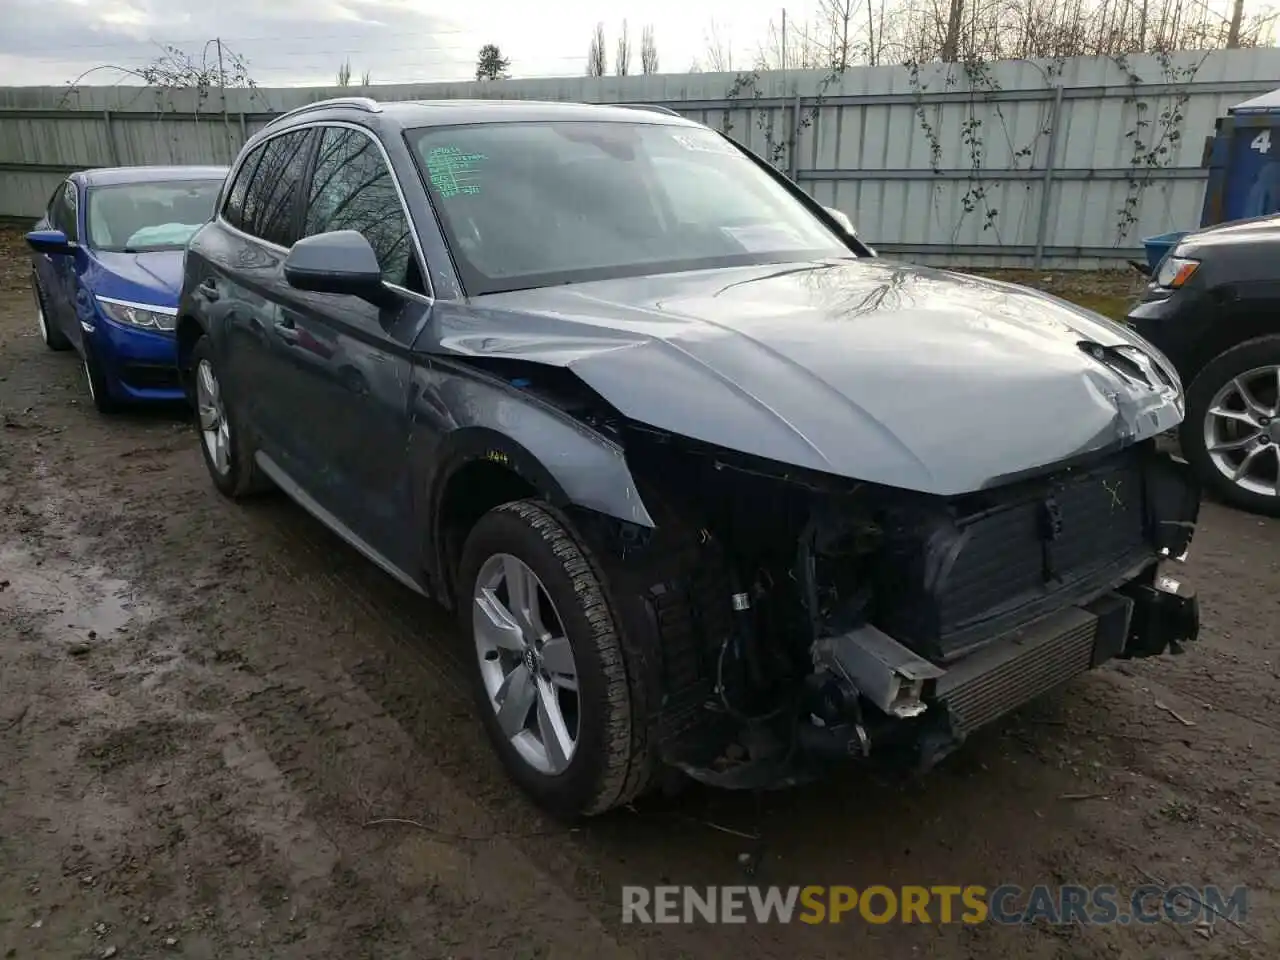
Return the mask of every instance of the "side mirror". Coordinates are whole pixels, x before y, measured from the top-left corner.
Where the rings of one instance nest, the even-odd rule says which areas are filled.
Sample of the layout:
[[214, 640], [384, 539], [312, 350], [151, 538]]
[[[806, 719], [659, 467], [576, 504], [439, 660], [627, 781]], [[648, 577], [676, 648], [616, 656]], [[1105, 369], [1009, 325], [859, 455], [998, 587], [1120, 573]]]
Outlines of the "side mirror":
[[852, 222], [846, 214], [836, 208], [830, 207], [824, 207], [824, 209], [850, 236], [857, 237], [857, 232]]
[[283, 270], [287, 282], [296, 289], [315, 292], [356, 296], [378, 305], [386, 303], [388, 292], [383, 285], [382, 271], [373, 248], [364, 236], [353, 230], [340, 230], [307, 237], [296, 242], [285, 259]]
[[53, 255], [63, 255], [72, 253], [75, 249], [75, 244], [70, 241], [63, 231], [55, 229], [46, 229], [28, 232], [25, 236], [25, 240], [30, 247], [37, 252]]

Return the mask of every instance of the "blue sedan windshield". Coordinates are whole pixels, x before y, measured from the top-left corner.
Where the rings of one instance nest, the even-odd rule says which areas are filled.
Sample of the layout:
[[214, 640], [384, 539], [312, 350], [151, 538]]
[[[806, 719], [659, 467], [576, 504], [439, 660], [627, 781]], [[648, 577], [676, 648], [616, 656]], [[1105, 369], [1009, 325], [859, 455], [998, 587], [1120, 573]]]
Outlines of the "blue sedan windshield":
[[94, 186], [88, 192], [86, 223], [90, 247], [107, 252], [141, 252], [165, 249], [182, 249], [198, 227], [210, 220], [222, 180], [185, 180]]
[[498, 123], [424, 128], [408, 135], [433, 204], [445, 228], [467, 292], [473, 295], [571, 282], [710, 268], [854, 256], [849, 247], [773, 178], [723, 138], [707, 129], [666, 124], [568, 121]]

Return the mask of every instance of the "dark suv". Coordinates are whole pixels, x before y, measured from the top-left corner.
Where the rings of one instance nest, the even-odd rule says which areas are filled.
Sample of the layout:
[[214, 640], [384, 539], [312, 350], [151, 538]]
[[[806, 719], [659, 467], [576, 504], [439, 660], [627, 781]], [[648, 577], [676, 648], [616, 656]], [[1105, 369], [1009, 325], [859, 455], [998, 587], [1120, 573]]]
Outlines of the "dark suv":
[[1182, 418], [1182, 389], [1167, 362], [1135, 334], [1094, 314], [1019, 287], [882, 260], [785, 177], [720, 134], [664, 110], [501, 101], [383, 104], [356, 99], [317, 103], [278, 118], [248, 142], [228, 176], [216, 217], [191, 239], [177, 325], [181, 365], [198, 409], [199, 443], [214, 484], [232, 498], [275, 484], [404, 585], [455, 608], [475, 649], [468, 657], [481, 717], [508, 771], [537, 801], [566, 816], [602, 811], [637, 796], [664, 769], [730, 788], [788, 784], [875, 749], [928, 766], [984, 723], [1109, 658], [1156, 655], [1198, 634], [1195, 596], [1157, 567], [1186, 553], [1200, 499], [1188, 472], [1154, 443]]
[[1187, 385], [1187, 415], [1180, 432], [1181, 448], [1206, 483], [1224, 502], [1255, 512], [1280, 516], [1280, 214], [1224, 224], [1185, 235], [1160, 263], [1141, 300], [1129, 313], [1129, 323], [1170, 357]]

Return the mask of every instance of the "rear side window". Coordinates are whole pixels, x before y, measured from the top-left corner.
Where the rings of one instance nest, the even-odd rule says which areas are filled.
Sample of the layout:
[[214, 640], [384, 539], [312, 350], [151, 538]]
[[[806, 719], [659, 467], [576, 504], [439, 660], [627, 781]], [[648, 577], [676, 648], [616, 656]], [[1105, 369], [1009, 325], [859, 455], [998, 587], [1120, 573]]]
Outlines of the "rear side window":
[[243, 229], [243, 208], [248, 185], [255, 172], [263, 152], [261, 147], [254, 150], [242, 163], [228, 193], [222, 209], [222, 217], [230, 224], [238, 229]]
[[51, 223], [56, 229], [61, 230], [70, 241], [78, 241], [77, 215], [78, 203], [77, 189], [74, 183], [68, 180], [63, 183], [52, 199], [49, 210], [49, 218]]
[[421, 287], [413, 257], [413, 243], [408, 220], [391, 174], [376, 143], [367, 134], [348, 128], [325, 128], [321, 136], [303, 222], [303, 236], [348, 229], [357, 231], [367, 238], [375, 251], [386, 282], [416, 290]]
[[231, 187], [223, 211], [224, 218], [238, 229], [272, 243], [287, 247], [296, 240], [295, 215], [308, 157], [311, 133], [304, 130], [278, 136], [265, 143], [247, 158]]
[[297, 239], [295, 215], [308, 157], [311, 134], [309, 129], [277, 136], [264, 146], [262, 159], [249, 186], [244, 206], [244, 230], [271, 243], [288, 247]]

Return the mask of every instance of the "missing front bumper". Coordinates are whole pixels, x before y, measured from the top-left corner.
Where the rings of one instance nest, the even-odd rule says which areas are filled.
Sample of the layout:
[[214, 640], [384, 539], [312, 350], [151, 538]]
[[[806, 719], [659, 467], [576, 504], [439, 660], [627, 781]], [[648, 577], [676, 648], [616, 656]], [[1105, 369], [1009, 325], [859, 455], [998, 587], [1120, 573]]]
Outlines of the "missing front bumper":
[[[1111, 659], [1149, 657], [1180, 650], [1199, 636], [1199, 608], [1194, 592], [1168, 577], [1147, 575], [1083, 605], [1063, 609], [952, 664], [945, 670], [932, 666], [880, 631], [868, 628], [823, 641], [809, 699], [789, 730], [768, 736], [760, 729], [739, 740], [736, 759], [724, 764], [723, 746], [706, 743], [667, 760], [700, 781], [727, 788], [758, 789], [802, 782], [833, 763], [883, 754], [911, 757], [910, 764], [925, 770], [960, 746], [970, 734]], [[900, 708], [913, 705], [920, 680], [920, 710]]]

